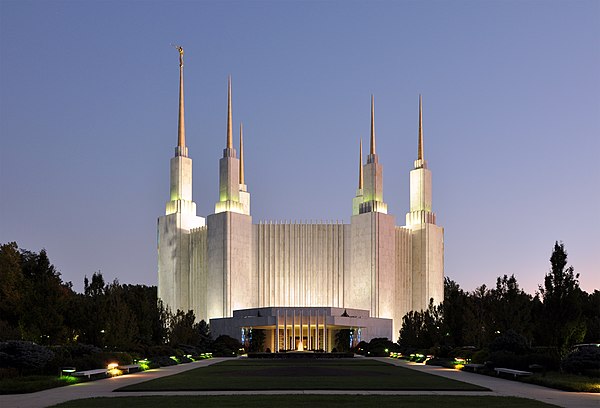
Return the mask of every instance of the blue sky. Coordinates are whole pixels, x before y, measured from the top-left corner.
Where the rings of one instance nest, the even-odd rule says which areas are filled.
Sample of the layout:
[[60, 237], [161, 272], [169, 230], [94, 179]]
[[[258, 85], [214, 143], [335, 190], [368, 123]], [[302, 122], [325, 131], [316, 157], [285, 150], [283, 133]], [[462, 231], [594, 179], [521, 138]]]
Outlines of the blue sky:
[[585, 291], [600, 288], [600, 1], [278, 1], [213, 2], [143, 1], [0, 1], [0, 242], [17, 241], [21, 247], [36, 251], [44, 247], [65, 279], [81, 290], [84, 275], [100, 270], [109, 281], [117, 277], [123, 283], [156, 284], [156, 220], [168, 199], [169, 163], [177, 139], [178, 55], [169, 43], [181, 43], [185, 47], [186, 131], [190, 155], [194, 160], [194, 198], [201, 216], [211, 213], [218, 198], [218, 162], [225, 144], [227, 75], [233, 77], [233, 112], [235, 127], [244, 122], [246, 178], [252, 197], [253, 220], [349, 220], [357, 181], [358, 138], [368, 139], [370, 94], [375, 94], [377, 145], [384, 172], [384, 198], [400, 226], [408, 209], [408, 175], [417, 151], [417, 104], [419, 92], [424, 98], [425, 155], [433, 173], [435, 210], [439, 224], [445, 227], [445, 274], [470, 291], [481, 284], [494, 285], [497, 276], [515, 274], [522, 287], [532, 294], [548, 271], [553, 241], [562, 239]]

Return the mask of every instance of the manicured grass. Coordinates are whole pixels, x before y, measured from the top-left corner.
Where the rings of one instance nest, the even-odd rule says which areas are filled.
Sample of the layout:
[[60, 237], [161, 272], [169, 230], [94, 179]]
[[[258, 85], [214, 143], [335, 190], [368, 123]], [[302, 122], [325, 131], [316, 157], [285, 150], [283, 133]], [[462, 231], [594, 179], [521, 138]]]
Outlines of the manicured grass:
[[486, 388], [385, 363], [373, 360], [346, 359], [332, 360], [264, 360], [238, 359], [220, 363], [149, 381], [121, 388], [117, 391], [179, 391], [212, 390], [420, 390], [441, 390], [486, 391]]
[[17, 394], [30, 393], [52, 388], [59, 387], [71, 384], [76, 383], [77, 379], [69, 377], [45, 376], [36, 376], [28, 376], [0, 379], [0, 394]]
[[362, 408], [401, 407], [405, 408], [424, 407], [463, 408], [474, 407], [497, 408], [532, 408], [555, 407], [535, 400], [512, 397], [478, 396], [421, 396], [345, 395], [304, 395], [243, 395], [221, 396], [151, 396], [95, 398], [71, 401], [54, 406], [64, 408], [102, 408], [112, 406], [135, 408], [169, 407], [174, 405], [178, 408], [197, 407], [209, 408], [214, 407], [224, 408], [242, 407], [246, 408], [279, 407], [293, 408], [306, 407], [315, 408], [319, 407]]
[[557, 372], [548, 372], [544, 374], [535, 374], [529, 377], [523, 377], [521, 381], [548, 387], [567, 391], [600, 393], [600, 378], [592, 378], [584, 376]]
[[[600, 378], [592, 378], [587, 376], [564, 373], [556, 371], [549, 371], [545, 373], [536, 373], [530, 376], [519, 377], [515, 379], [507, 375], [502, 377], [504, 379], [539, 385], [545, 387], [557, 389], [565, 391], [600, 393]], [[478, 372], [478, 374], [497, 377], [497, 373], [492, 369], [484, 369]]]

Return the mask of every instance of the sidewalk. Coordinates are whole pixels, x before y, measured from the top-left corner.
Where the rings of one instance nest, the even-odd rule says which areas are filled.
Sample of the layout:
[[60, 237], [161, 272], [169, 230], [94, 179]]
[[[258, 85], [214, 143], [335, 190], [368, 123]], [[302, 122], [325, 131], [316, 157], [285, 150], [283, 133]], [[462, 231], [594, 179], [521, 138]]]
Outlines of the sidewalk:
[[285, 390], [263, 391], [179, 391], [167, 392], [161, 391], [151, 392], [112, 392], [118, 388], [166, 376], [217, 363], [229, 359], [221, 358], [214, 358], [209, 360], [205, 360], [111, 378], [51, 389], [30, 394], [0, 395], [0, 407], [31, 408], [41, 408], [71, 400], [94, 397], [114, 397], [156, 395], [168, 396], [173, 395], [252, 395], [313, 394], [322, 395], [341, 394], [364, 395], [462, 395], [473, 396], [477, 395], [512, 396], [533, 399], [563, 407], [592, 408], [600, 408], [600, 394], [566, 392], [529, 384], [455, 370], [406, 362], [402, 360], [386, 358], [373, 358], [383, 362], [489, 388], [492, 391], [392, 391], [360, 390]]
[[112, 393], [115, 389], [129, 385], [179, 373], [200, 367], [207, 366], [227, 359], [221, 358], [213, 358], [195, 362], [166, 367], [115, 377], [50, 389], [34, 393], [24, 394], [0, 395], [0, 407], [7, 408], [39, 408], [46, 407], [71, 400], [102, 396], [124, 396], [129, 395], [124, 393]]
[[403, 360], [387, 358], [376, 358], [377, 360], [412, 369], [489, 388], [492, 392], [491, 395], [506, 396], [513, 396], [527, 398], [563, 407], [592, 408], [600, 408], [600, 394], [596, 393], [585, 393], [569, 392], [505, 379], [451, 369], [414, 363], [409, 363]]

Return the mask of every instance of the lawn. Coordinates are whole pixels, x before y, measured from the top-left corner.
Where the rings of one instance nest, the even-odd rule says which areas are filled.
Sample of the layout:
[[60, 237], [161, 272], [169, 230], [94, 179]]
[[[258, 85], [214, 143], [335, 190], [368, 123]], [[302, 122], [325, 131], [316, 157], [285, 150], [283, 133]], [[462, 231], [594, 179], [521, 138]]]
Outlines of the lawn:
[[486, 388], [372, 360], [352, 359], [326, 360], [265, 360], [238, 359], [231, 361], [227, 361], [169, 376], [121, 388], [117, 391], [157, 391], [256, 390], [436, 390], [487, 391]]
[[437, 406], [447, 408], [463, 408], [474, 407], [497, 408], [532, 408], [555, 407], [541, 402], [527, 399], [512, 397], [478, 396], [401, 396], [379, 395], [243, 395], [221, 396], [151, 396], [94, 398], [71, 401], [54, 406], [64, 408], [102, 408], [110, 406], [121, 406], [131, 408], [160, 408], [175, 406], [179, 408], [196, 407], [208, 408], [213, 407], [225, 408], [232, 407], [256, 408], [261, 407], [279, 407], [294, 408], [307, 407], [314, 408], [318, 407], [363, 408], [373, 407], [378, 408], [395, 406], [404, 408]]
[[34, 376], [28, 376], [0, 379], [0, 395], [5, 394], [15, 394], [30, 393], [52, 388], [59, 387], [71, 384], [76, 383], [77, 379], [70, 377], [44, 376], [39, 375]]
[[521, 381], [566, 391], [587, 392], [600, 393], [600, 378], [592, 378], [584, 376], [550, 371], [546, 373], [537, 373], [532, 376], [522, 378]]

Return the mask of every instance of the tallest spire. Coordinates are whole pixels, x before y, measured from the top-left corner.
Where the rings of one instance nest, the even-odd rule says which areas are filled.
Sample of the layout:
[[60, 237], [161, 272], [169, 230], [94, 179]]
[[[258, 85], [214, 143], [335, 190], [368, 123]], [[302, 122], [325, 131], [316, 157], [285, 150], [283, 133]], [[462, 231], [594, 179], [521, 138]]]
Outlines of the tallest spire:
[[232, 132], [233, 134], [232, 125], [232, 103], [231, 76], [228, 76], [228, 106], [227, 129], [227, 149], [233, 149], [233, 137]]
[[372, 155], [376, 154], [375, 137], [374, 113], [374, 97], [375, 96], [371, 95], [371, 124], [370, 145], [370, 154]]
[[185, 142], [185, 132], [184, 109], [184, 101], [183, 78], [183, 59], [184, 51], [181, 46], [175, 46], [179, 52], [179, 75], [180, 79], [179, 84], [179, 107], [178, 130], [178, 136], [177, 155], [187, 156]]
[[422, 96], [420, 93], [419, 98], [419, 119], [418, 138], [419, 136], [418, 143], [418, 160], [424, 160], [423, 145], [423, 137], [422, 116]]

